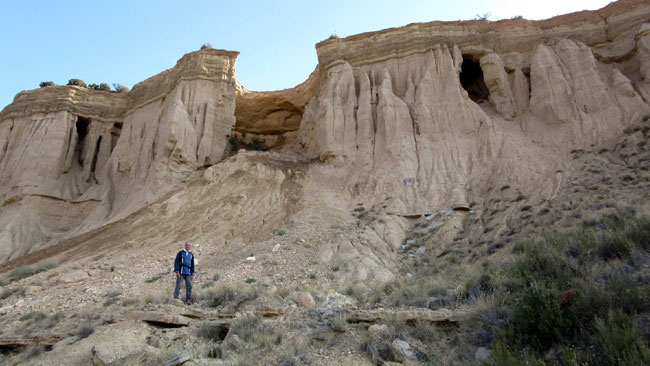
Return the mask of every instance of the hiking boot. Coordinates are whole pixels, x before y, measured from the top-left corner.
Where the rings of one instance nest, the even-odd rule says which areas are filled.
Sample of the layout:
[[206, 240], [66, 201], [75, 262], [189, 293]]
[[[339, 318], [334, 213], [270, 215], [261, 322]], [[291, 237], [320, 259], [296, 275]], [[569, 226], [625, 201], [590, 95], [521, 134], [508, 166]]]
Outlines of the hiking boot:
[[187, 301], [186, 299], [186, 305], [191, 305], [193, 304], [193, 300], [192, 299], [188, 299]]

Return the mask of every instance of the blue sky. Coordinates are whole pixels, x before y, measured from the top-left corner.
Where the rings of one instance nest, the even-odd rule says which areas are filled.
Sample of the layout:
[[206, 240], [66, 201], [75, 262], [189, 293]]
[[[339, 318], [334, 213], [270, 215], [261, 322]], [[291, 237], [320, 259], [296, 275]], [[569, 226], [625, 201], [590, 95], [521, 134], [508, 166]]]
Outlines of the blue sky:
[[419, 22], [438, 20], [460, 20], [473, 19], [479, 14], [491, 13], [489, 20], [496, 20], [521, 15], [528, 19], [540, 19], [578, 10], [599, 8], [609, 4], [608, 0], [519, 0], [413, 1], [409, 0], [311, 1], [217, 1], [197, 0], [175, 1], [144, 1], [0, 0], [0, 47], [3, 51], [0, 60], [0, 109], [10, 103], [19, 91], [37, 88], [40, 81], [53, 81], [61, 86], [71, 78], [79, 78], [88, 83], [120, 83], [129, 87], [174, 65], [184, 54], [199, 49], [202, 44], [209, 43], [214, 47], [242, 52], [236, 64], [236, 74], [241, 83], [250, 90], [273, 90], [293, 87], [305, 80], [317, 64], [315, 44], [335, 33], [341, 37]]

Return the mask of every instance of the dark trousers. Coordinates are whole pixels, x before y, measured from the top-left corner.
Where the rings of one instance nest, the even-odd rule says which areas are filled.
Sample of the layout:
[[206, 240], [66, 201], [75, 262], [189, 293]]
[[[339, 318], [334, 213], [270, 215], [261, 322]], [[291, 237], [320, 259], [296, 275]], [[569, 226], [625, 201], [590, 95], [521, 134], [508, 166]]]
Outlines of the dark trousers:
[[177, 277], [175, 290], [174, 291], [174, 298], [179, 298], [181, 288], [183, 280], [185, 281], [186, 293], [186, 300], [191, 300], [192, 298], [192, 284], [191, 275], [187, 274], [183, 274], [178, 277]]

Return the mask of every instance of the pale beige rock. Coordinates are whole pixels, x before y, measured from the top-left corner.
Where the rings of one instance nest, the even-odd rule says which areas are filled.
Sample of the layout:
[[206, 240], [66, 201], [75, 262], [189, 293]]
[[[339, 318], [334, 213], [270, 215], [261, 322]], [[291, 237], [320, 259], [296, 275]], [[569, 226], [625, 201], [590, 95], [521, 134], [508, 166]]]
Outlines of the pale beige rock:
[[32, 295], [40, 293], [43, 289], [41, 286], [27, 286], [25, 290], [25, 295]]
[[313, 307], [315, 306], [315, 302], [311, 294], [307, 292], [298, 292], [293, 298], [293, 300], [298, 306], [303, 307]]
[[410, 345], [406, 342], [400, 339], [394, 339], [392, 343], [391, 342], [391, 347], [398, 360], [404, 361], [410, 359], [415, 359], [415, 354], [413, 350]]
[[64, 273], [59, 277], [59, 281], [63, 283], [72, 283], [81, 282], [89, 278], [87, 271], [79, 269], [80, 270], [73, 270], [69, 272]]
[[506, 119], [511, 120], [517, 113], [517, 108], [515, 100], [505, 69], [503, 62], [499, 56], [493, 52], [480, 58], [480, 66], [483, 71], [485, 83], [489, 90], [489, 97], [491, 104], [495, 106], [496, 110]]
[[384, 334], [388, 331], [388, 326], [384, 324], [373, 324], [368, 328], [368, 332], [374, 336], [374, 337], [378, 337]]

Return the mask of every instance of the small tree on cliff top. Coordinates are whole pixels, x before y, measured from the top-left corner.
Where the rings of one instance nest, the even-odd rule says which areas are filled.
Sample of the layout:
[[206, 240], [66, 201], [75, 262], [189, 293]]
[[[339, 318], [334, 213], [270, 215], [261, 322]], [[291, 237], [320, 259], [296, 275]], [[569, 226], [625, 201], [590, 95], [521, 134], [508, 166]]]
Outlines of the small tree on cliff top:
[[67, 84], [68, 85], [83, 87], [87, 87], [86, 83], [82, 80], [74, 78], [73, 79], [69, 79], [69, 80]]

